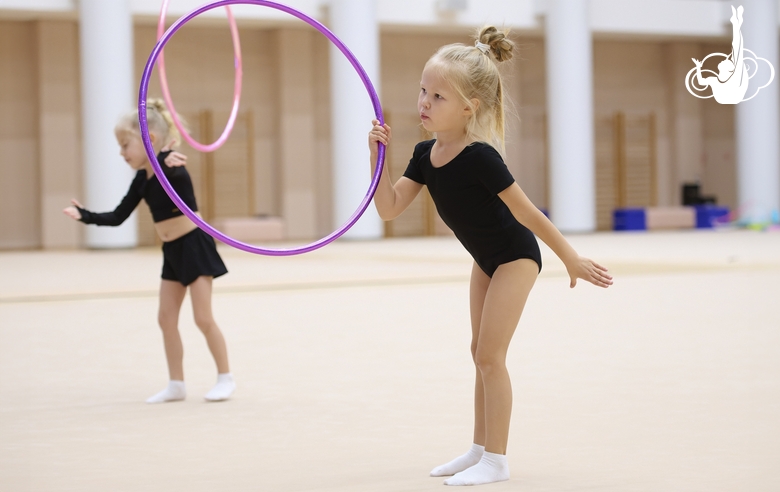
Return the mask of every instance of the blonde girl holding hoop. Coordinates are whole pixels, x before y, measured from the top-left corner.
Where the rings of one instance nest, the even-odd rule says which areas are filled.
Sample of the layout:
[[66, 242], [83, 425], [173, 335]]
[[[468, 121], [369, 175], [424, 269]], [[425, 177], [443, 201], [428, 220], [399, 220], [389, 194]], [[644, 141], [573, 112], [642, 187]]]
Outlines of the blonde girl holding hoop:
[[[608, 287], [613, 281], [606, 268], [577, 254], [559, 231], [529, 200], [510, 174], [500, 154], [504, 141], [504, 100], [503, 87], [497, 64], [511, 58], [514, 44], [504, 33], [491, 26], [480, 29], [474, 47], [457, 44], [443, 46], [428, 60], [422, 72], [418, 106], [422, 126], [436, 138], [417, 144], [404, 176], [393, 184], [386, 166], [373, 199], [382, 220], [392, 220], [403, 212], [423, 187], [427, 186], [440, 215], [474, 259], [470, 283], [470, 305], [472, 336], [471, 351], [476, 370], [474, 401], [473, 444], [467, 453], [431, 470], [431, 476], [452, 476], [443, 482], [448, 485], [475, 485], [507, 480], [509, 476], [506, 453], [512, 403], [511, 383], [505, 362], [508, 347], [521, 315], [527, 298], [541, 269], [541, 254], [534, 235], [544, 241], [563, 262], [569, 274], [572, 288], [580, 278], [600, 287]], [[373, 170], [379, 143], [390, 145], [392, 133], [388, 125], [381, 126], [376, 119], [368, 136]]]

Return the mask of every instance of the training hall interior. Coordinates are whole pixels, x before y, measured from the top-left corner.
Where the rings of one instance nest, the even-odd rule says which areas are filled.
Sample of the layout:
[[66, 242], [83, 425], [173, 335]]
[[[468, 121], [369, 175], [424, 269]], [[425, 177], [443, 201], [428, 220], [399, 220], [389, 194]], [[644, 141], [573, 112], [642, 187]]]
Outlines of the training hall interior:
[[[607, 267], [615, 283], [605, 290], [580, 280], [574, 288], [564, 262], [540, 239], [542, 266], [505, 356], [512, 389], [506, 480], [476, 487], [488, 491], [711, 492], [777, 492], [780, 488], [780, 313], [775, 306], [780, 292], [780, 80], [780, 0], [221, 0], [0, 0], [0, 491], [138, 491], [411, 492], [443, 490], [443, 478], [430, 476], [433, 467], [459, 454], [473, 441], [475, 397], [470, 299], [473, 259], [440, 217], [425, 186], [400, 217], [384, 222], [371, 202], [368, 133], [379, 111], [394, 133], [384, 163], [394, 180], [403, 175], [417, 143], [434, 137], [423, 129], [417, 104], [422, 68], [439, 47], [452, 43], [474, 44], [475, 31], [486, 24], [507, 30], [515, 45], [514, 58], [500, 65], [506, 100], [505, 164], [530, 201], [547, 215], [577, 253]], [[214, 383], [214, 358], [201, 332], [192, 289], [186, 290], [177, 327], [182, 337], [187, 397], [153, 406], [145, 399], [169, 380], [160, 332], [162, 305], [160, 238], [148, 206], [140, 204], [120, 228], [81, 224], [62, 213], [74, 198], [94, 212], [116, 208], [134, 177], [113, 135], [117, 119], [138, 107], [144, 77], [149, 98], [162, 98], [161, 62], [176, 112], [194, 141], [206, 145], [226, 137], [211, 153], [179, 141], [202, 219], [232, 240], [267, 252], [259, 255], [216, 241], [229, 273], [213, 281], [212, 312], [226, 340], [235, 392], [217, 403], [204, 397]], [[750, 51], [748, 99], [724, 103], [696, 80], [696, 64], [716, 78], [722, 59], [735, 60], [735, 39]], [[745, 9], [741, 31], [733, 21], [738, 6]]]
[[[562, 60], [562, 87], [592, 86], [592, 192], [587, 198], [597, 217], [584, 229], [612, 230], [614, 209], [629, 207], [680, 207], [702, 197], [732, 210], [738, 206], [735, 107], [692, 97], [683, 82], [694, 58], [730, 51], [728, 2], [625, 2], [591, 1], [589, 22], [591, 69], [584, 74]], [[183, 142], [205, 219], [259, 239], [312, 239], [328, 233], [345, 218], [334, 212], [338, 172], [333, 165], [333, 89], [328, 39], [301, 21], [266, 8], [236, 5], [243, 69], [243, 90], [234, 132], [227, 145], [212, 153], [196, 152]], [[80, 45], [79, 12], [74, 1], [4, 1], [0, 6], [0, 86], [4, 180], [0, 249], [78, 247], [88, 245], [80, 226], [60, 221], [60, 209], [72, 199], [89, 197], [89, 174], [85, 158], [85, 99], [96, 97], [85, 90], [80, 63], [89, 47]], [[410, 159], [409, 144], [424, 138], [417, 114], [416, 99], [421, 68], [438, 46], [454, 42], [471, 43], [472, 31], [487, 21], [510, 29], [519, 53], [503, 70], [511, 104], [505, 150], [506, 163], [535, 205], [552, 213], [548, 109], [551, 71], [546, 68], [544, 2], [377, 2], [373, 19], [344, 19], [376, 39], [372, 62], [385, 118], [394, 129], [397, 146], [390, 146], [387, 163], [397, 178]], [[234, 92], [233, 46], [224, 13], [220, 8], [185, 25], [165, 47], [167, 75], [178, 113], [184, 117], [195, 140], [215, 141], [227, 123]], [[137, 103], [138, 81], [157, 39], [157, 6], [152, 2], [128, 1], [123, 15], [132, 20], [130, 60], [112, 60], [116, 64], [131, 62], [132, 93], [117, 97], [129, 111]], [[448, 233], [423, 195], [404, 216], [368, 233], [376, 237], [416, 236]], [[150, 217], [143, 208], [138, 211], [136, 245], [152, 245], [155, 241]], [[327, 23], [330, 15], [328, 2], [291, 2], [291, 6]], [[171, 1], [168, 25], [199, 2]], [[149, 83], [149, 97], [161, 97], [157, 70]], [[356, 152], [368, 154], [359, 136], [354, 134]], [[107, 168], [117, 155], [106, 155], [102, 160]], [[694, 196], [683, 196], [687, 184]], [[364, 129], [374, 114], [367, 112]], [[672, 217], [669, 227], [681, 227]], [[125, 172], [119, 159], [116, 172]], [[353, 211], [357, 201], [344, 206]], [[368, 183], [358, 182], [359, 193]]]

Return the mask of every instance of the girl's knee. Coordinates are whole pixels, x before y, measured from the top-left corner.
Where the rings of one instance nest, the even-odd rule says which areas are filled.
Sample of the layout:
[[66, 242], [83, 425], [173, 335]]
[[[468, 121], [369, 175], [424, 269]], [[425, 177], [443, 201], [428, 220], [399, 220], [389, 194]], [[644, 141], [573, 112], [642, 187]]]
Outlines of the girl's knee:
[[178, 316], [174, 314], [168, 313], [161, 310], [158, 314], [158, 323], [160, 327], [163, 331], [172, 330], [170, 329], [177, 330], [178, 328]]
[[505, 360], [501, 357], [494, 354], [490, 354], [477, 350], [474, 355], [474, 363], [481, 374], [486, 375], [494, 374], [495, 372], [506, 371]]
[[214, 330], [218, 329], [216, 323], [212, 317], [208, 316], [195, 316], [195, 323], [199, 330], [205, 334], [208, 334]]

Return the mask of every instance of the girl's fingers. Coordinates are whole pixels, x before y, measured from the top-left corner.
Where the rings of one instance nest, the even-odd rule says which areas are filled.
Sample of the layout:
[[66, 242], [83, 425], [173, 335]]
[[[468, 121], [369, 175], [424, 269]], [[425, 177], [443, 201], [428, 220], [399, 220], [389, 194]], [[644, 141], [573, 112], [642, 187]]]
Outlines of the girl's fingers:
[[[583, 258], [581, 274], [575, 276], [583, 279], [595, 285], [604, 288], [606, 288], [613, 284], [612, 276], [607, 273], [607, 268], [591, 260]], [[570, 287], [573, 287], [577, 284], [573, 277]]]
[[378, 131], [373, 131], [370, 133], [370, 137], [371, 137], [375, 140], [381, 141], [386, 144], [390, 137], [386, 134], [382, 132], [377, 130]]
[[594, 280], [593, 283], [599, 286], [603, 287], [607, 287], [612, 284], [612, 278], [601, 275], [597, 275], [599, 276], [594, 276]]

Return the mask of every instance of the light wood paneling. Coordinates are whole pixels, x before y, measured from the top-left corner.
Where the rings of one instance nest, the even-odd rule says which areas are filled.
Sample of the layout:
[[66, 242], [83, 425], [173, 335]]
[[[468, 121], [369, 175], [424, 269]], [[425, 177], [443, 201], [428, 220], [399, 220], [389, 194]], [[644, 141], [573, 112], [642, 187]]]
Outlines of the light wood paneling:
[[618, 131], [614, 115], [596, 115], [594, 129], [595, 136], [596, 192], [596, 217], [598, 230], [610, 230], [612, 226], [612, 213], [619, 200], [619, 192], [617, 160], [616, 155], [620, 152], [619, 147], [616, 143], [616, 135]]
[[277, 71], [278, 78], [279, 160], [282, 191], [282, 212], [288, 237], [295, 239], [311, 239], [317, 235], [317, 229], [316, 143], [314, 101], [314, 72], [313, 68], [314, 46], [313, 34], [309, 30], [293, 29], [281, 29], [276, 32], [278, 58]]
[[77, 25], [70, 21], [40, 21], [36, 27], [38, 54], [39, 131], [41, 214], [41, 225], [42, 247], [47, 248], [73, 248], [79, 246], [84, 230], [82, 225], [64, 216], [61, 210], [70, 204], [70, 199], [81, 197], [82, 181], [80, 133], [79, 47]]
[[[213, 154], [199, 153], [184, 142], [179, 150], [189, 156], [188, 169], [192, 177], [202, 215], [279, 215], [281, 207], [282, 191], [279, 185], [278, 134], [279, 128], [277, 101], [278, 73], [273, 30], [241, 27], [240, 31], [244, 72], [240, 114], [252, 116], [252, 129], [247, 129], [247, 119], [237, 122], [233, 133], [223, 148]], [[232, 104], [234, 81], [233, 51], [229, 28], [225, 26], [186, 26], [177, 33], [166, 48], [165, 57], [168, 79], [176, 109], [187, 120], [191, 136], [203, 143], [210, 143], [220, 136], [227, 121]], [[155, 41], [155, 28], [148, 26], [136, 26], [135, 31], [136, 74], [141, 73]], [[236, 176], [234, 171], [240, 167], [242, 179], [251, 179], [252, 183], [243, 182], [243, 187], [252, 187], [253, 196], [242, 194], [223, 199], [222, 195], [234, 186]], [[150, 82], [149, 97], [162, 97], [156, 70]], [[139, 215], [139, 227], [148, 231], [152, 221]], [[253, 168], [247, 169], [247, 157], [250, 147]], [[215, 194], [208, 191], [210, 185], [222, 190]], [[211, 115], [209, 121], [203, 122], [204, 114]], [[210, 162], [212, 174], [206, 175]]]
[[[81, 178], [79, 123], [77, 22], [48, 20], [44, 26], [20, 21], [0, 22], [0, 171], [0, 248], [57, 247], [78, 244], [83, 227], [59, 220], [61, 202], [79, 194]], [[676, 205], [680, 178], [691, 169], [699, 169], [703, 193], [717, 196], [720, 203], [736, 206], [736, 174], [733, 108], [700, 101], [701, 111], [682, 111], [681, 107], [694, 108], [689, 94], [681, 92], [675, 72], [686, 64], [691, 43], [600, 40], [594, 41], [594, 93], [596, 114], [656, 114], [656, 193], [659, 205]], [[244, 87], [241, 109], [252, 113], [254, 130], [245, 143], [253, 147], [254, 214], [281, 215], [283, 202], [295, 201], [283, 185], [281, 84], [277, 28], [243, 27], [241, 33], [244, 64]], [[199, 116], [203, 110], [215, 114], [211, 127], [217, 137], [224, 125], [232, 102], [234, 70], [231, 39], [225, 25], [186, 25], [173, 39], [166, 50], [169, 79], [178, 110], [190, 119], [193, 133], [201, 140]], [[521, 122], [508, 125], [506, 163], [532, 201], [541, 208], [547, 205], [544, 43], [542, 37], [521, 37], [515, 59], [503, 68], [506, 84]], [[321, 236], [333, 229], [328, 60], [328, 41], [311, 31], [305, 56], [293, 53], [288, 65], [290, 73], [306, 72], [309, 112], [298, 114], [307, 121], [308, 137], [297, 142], [311, 156], [310, 179], [300, 190], [312, 199], [311, 235]], [[381, 34], [381, 95], [384, 111], [393, 115], [415, 114], [419, 79], [425, 61], [443, 44], [454, 42], [472, 43], [465, 31], [462, 35], [386, 32]], [[136, 75], [140, 74], [155, 40], [155, 27], [141, 24], [135, 28]], [[199, 201], [203, 201], [201, 164], [207, 158], [184, 145]], [[147, 207], [139, 207], [139, 236], [142, 245], [156, 242]], [[400, 143], [399, 132], [388, 156], [406, 165], [415, 142]], [[697, 44], [701, 57], [712, 51], [723, 51], [721, 44]], [[597, 166], [603, 167], [605, 151], [597, 134]], [[426, 233], [430, 227], [421, 223], [409, 226], [408, 234]], [[160, 96], [156, 75], [150, 83], [150, 96]], [[599, 186], [614, 186], [601, 173], [597, 170]], [[678, 168], [678, 157], [685, 160], [686, 169]], [[607, 212], [600, 200], [600, 216]], [[697, 153], [695, 138], [701, 139]]]
[[657, 143], [654, 114], [627, 114], [618, 112], [611, 114], [598, 114], [595, 119], [596, 157], [596, 209], [598, 230], [612, 230], [612, 214], [615, 208], [630, 207], [648, 207], [657, 205]]
[[38, 142], [37, 43], [34, 23], [0, 21], [0, 177], [0, 249], [23, 248], [37, 248], [41, 246], [39, 149]]
[[[313, 38], [313, 60], [312, 64], [314, 84], [314, 99], [313, 103], [314, 117], [315, 158], [314, 167], [316, 192], [318, 237], [323, 237], [329, 234], [340, 224], [334, 224], [333, 174], [331, 140], [331, 121], [329, 51], [331, 44], [323, 35], [315, 34]], [[360, 141], [355, 145], [361, 145]]]
[[210, 193], [203, 196], [208, 200], [209, 219], [241, 217], [252, 216], [254, 211], [253, 144], [253, 125], [252, 112], [242, 112], [238, 117], [230, 139], [219, 149], [213, 153], [213, 170], [209, 170]]
[[549, 174], [547, 140], [547, 130], [546, 113], [542, 107], [531, 106], [524, 109], [520, 124], [521, 145], [519, 150], [520, 154], [517, 165], [519, 169], [512, 172], [516, 180], [529, 198], [537, 207], [548, 208], [549, 184]]

